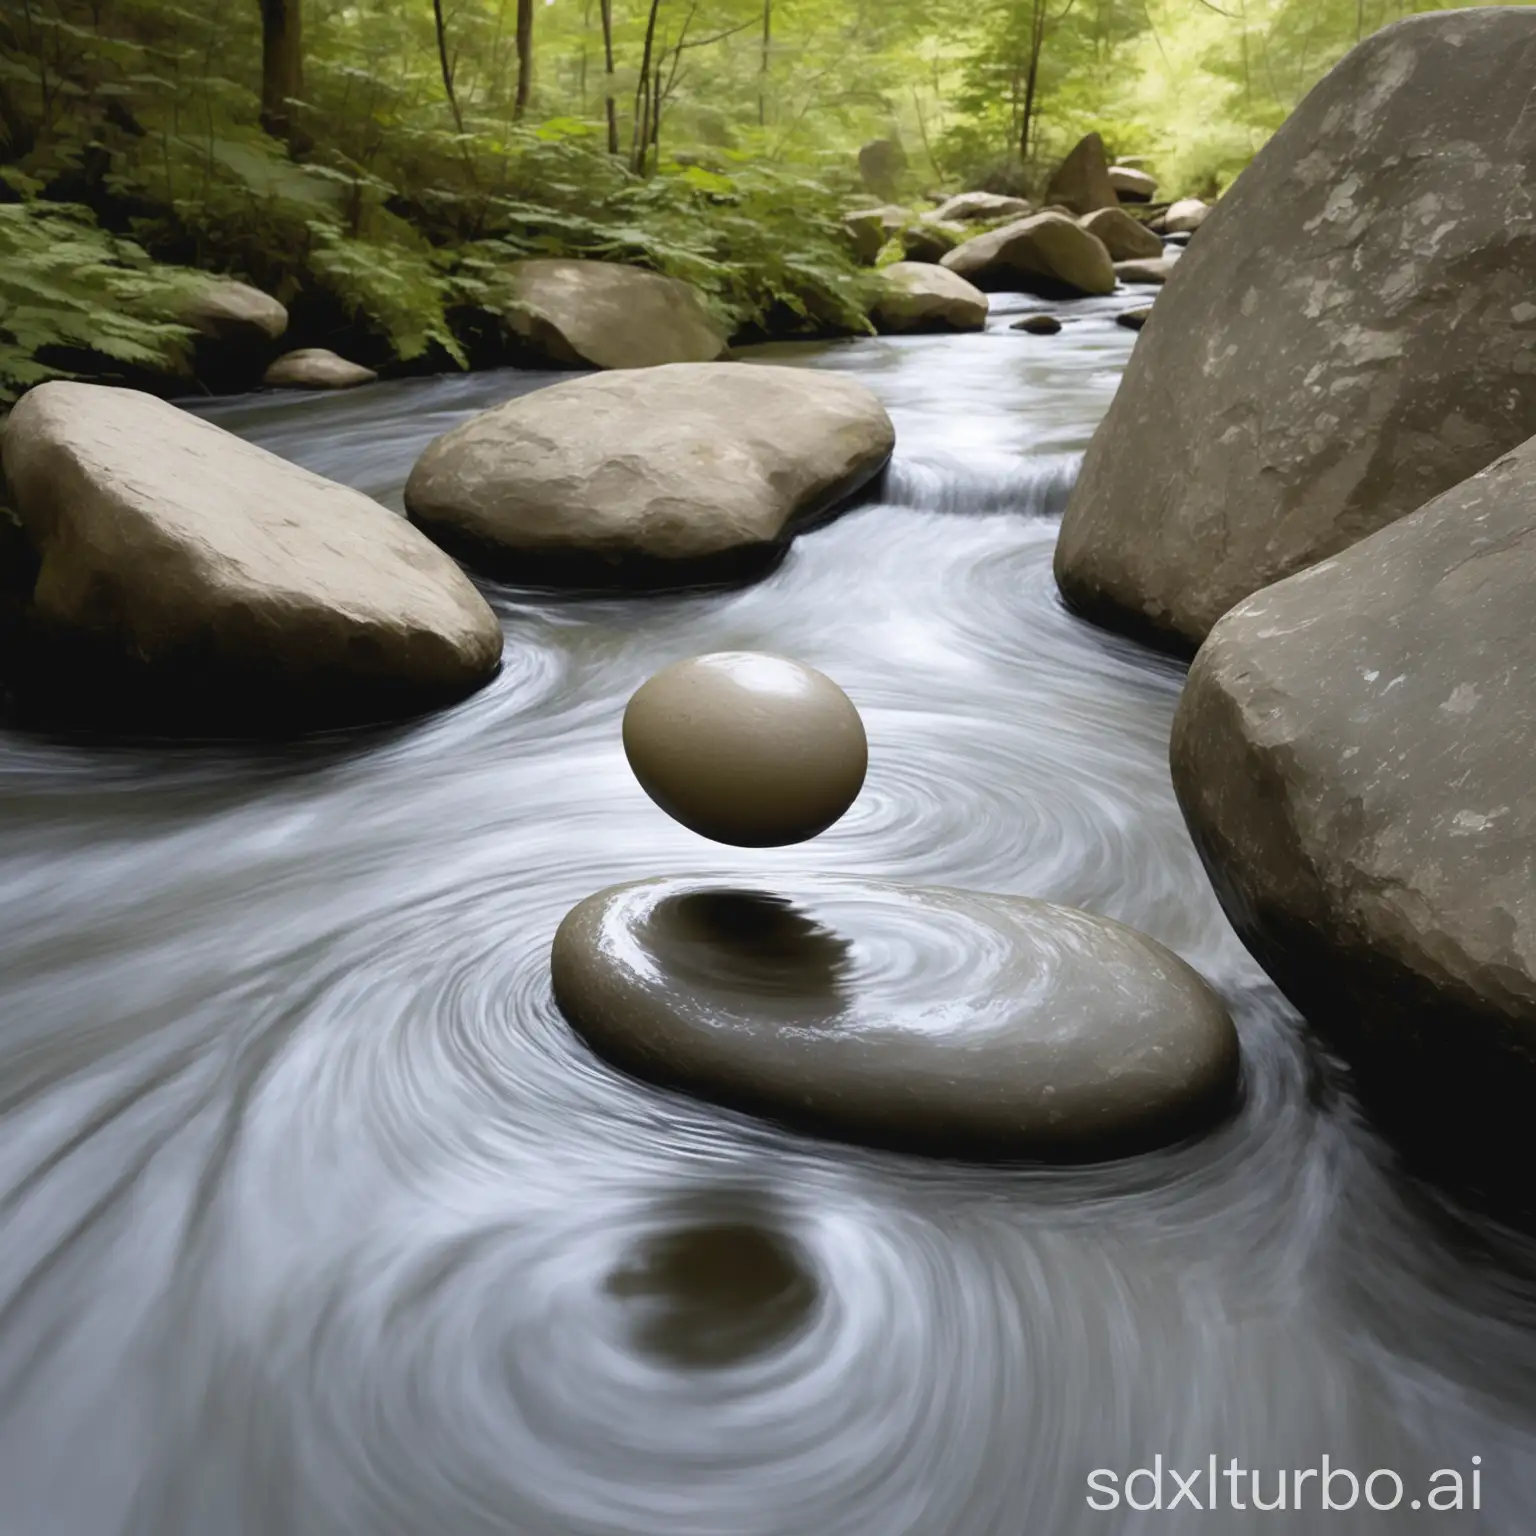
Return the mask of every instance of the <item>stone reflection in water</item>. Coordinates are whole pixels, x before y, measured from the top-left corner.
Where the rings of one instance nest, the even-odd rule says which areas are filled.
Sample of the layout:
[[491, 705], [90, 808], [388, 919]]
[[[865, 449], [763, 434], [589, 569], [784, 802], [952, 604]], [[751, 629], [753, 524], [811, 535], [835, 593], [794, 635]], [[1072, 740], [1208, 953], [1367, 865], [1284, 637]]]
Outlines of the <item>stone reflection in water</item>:
[[700, 1211], [690, 1223], [648, 1236], [608, 1281], [609, 1294], [623, 1301], [635, 1347], [646, 1354], [682, 1368], [726, 1367], [781, 1346], [806, 1324], [817, 1303], [818, 1287], [797, 1244], [771, 1224], [768, 1213], [752, 1211], [750, 1202], [720, 1200], [715, 1215]]
[[783, 895], [744, 889], [681, 891], [656, 903], [644, 925], [641, 941], [664, 974], [685, 990], [697, 990], [705, 997], [725, 995], [736, 1001], [749, 998], [760, 1017], [782, 1017], [800, 1025], [832, 1022], [844, 1011], [853, 948], [848, 938], [824, 925]]

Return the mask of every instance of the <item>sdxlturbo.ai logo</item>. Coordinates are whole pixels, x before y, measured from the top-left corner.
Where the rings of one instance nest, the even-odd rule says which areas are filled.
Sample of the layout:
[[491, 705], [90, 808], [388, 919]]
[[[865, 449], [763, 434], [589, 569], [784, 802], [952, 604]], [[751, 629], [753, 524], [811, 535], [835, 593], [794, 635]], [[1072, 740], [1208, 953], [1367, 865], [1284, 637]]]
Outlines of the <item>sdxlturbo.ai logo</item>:
[[1328, 1456], [1322, 1456], [1321, 1467], [1264, 1472], [1244, 1467], [1234, 1458], [1219, 1471], [1217, 1455], [1210, 1455], [1207, 1465], [1187, 1473], [1166, 1466], [1160, 1453], [1151, 1468], [1137, 1468], [1122, 1479], [1111, 1469], [1096, 1469], [1087, 1476], [1087, 1504], [1096, 1511], [1112, 1511], [1123, 1506], [1138, 1512], [1171, 1510], [1296, 1511], [1307, 1509], [1346, 1511], [1361, 1503], [1376, 1511], [1391, 1511], [1405, 1504], [1412, 1510], [1456, 1511], [1481, 1509], [1481, 1456], [1474, 1456], [1468, 1474], [1448, 1467], [1432, 1473], [1427, 1486], [1412, 1497], [1403, 1478], [1392, 1469], [1376, 1469], [1362, 1478], [1346, 1467], [1334, 1467]]

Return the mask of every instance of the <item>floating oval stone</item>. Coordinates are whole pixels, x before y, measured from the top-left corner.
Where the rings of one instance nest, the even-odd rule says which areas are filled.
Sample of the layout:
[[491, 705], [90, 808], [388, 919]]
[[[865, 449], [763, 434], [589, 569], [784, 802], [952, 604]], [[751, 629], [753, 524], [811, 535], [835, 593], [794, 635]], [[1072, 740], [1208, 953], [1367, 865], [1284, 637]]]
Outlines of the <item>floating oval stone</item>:
[[636, 1077], [841, 1139], [949, 1156], [1084, 1161], [1141, 1150], [1182, 1138], [1219, 1117], [1233, 1096], [1239, 1068], [1236, 1035], [1222, 1002], [1189, 966], [1157, 942], [1121, 924], [1072, 909], [1023, 898], [819, 876], [770, 892], [670, 877], [614, 887], [576, 905], [553, 940], [554, 995], [565, 1016], [599, 1054]]
[[845, 693], [826, 675], [787, 658], [756, 652], [724, 652], [686, 659], [655, 674], [631, 697], [623, 722], [623, 744], [632, 769], [647, 794], [670, 815], [702, 836], [735, 846], [768, 847], [800, 842], [821, 833], [844, 814], [860, 791], [867, 768], [867, 741], [860, 717]]

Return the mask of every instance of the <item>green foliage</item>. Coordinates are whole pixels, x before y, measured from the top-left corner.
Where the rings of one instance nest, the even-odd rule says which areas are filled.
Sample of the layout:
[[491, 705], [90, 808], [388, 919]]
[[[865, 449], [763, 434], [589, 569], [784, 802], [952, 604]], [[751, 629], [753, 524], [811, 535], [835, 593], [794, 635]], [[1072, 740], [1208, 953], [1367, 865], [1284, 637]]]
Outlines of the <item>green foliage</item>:
[[78, 206], [33, 203], [0, 205], [0, 403], [8, 403], [33, 384], [87, 370], [96, 378], [185, 375], [191, 332], [174, 318], [198, 281], [197, 274], [155, 264], [138, 245], [98, 229], [89, 210]]

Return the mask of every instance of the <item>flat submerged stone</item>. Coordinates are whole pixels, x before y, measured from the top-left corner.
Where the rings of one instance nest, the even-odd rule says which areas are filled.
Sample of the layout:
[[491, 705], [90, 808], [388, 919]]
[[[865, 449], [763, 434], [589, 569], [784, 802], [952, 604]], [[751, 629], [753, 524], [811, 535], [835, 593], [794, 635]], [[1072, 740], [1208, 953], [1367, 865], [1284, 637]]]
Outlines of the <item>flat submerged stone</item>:
[[561, 923], [551, 951], [554, 995], [565, 1016], [598, 1054], [636, 1077], [841, 1139], [944, 1156], [1084, 1162], [1144, 1150], [1183, 1138], [1209, 1124], [1231, 1103], [1238, 1075], [1237, 1035], [1220, 999], [1188, 964], [1150, 938], [1111, 920], [1032, 899], [837, 877], [809, 877], [767, 891], [687, 878], [661, 878], [614, 887], [580, 902]]

